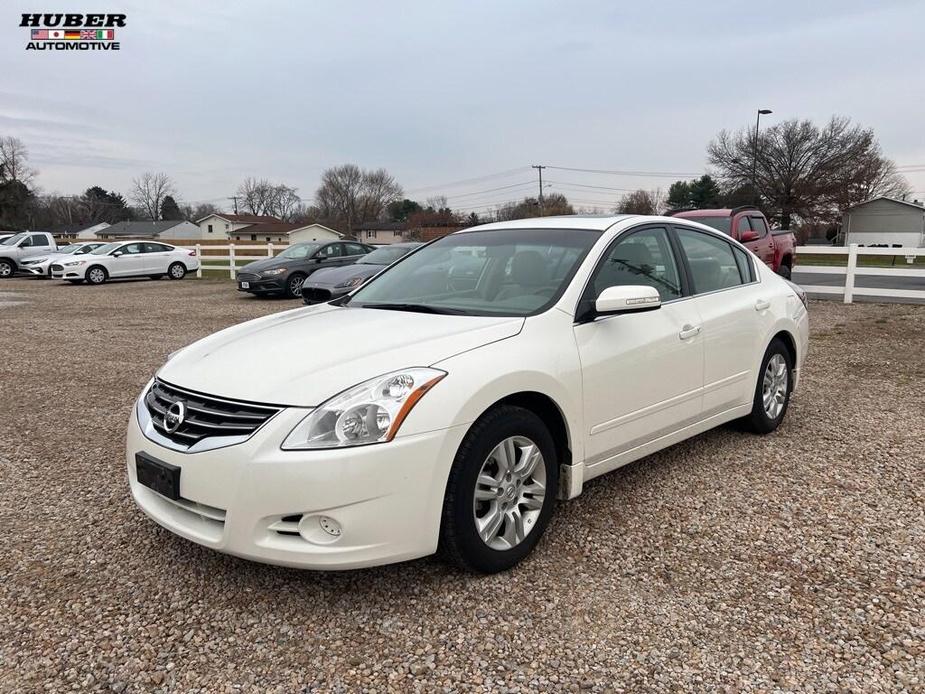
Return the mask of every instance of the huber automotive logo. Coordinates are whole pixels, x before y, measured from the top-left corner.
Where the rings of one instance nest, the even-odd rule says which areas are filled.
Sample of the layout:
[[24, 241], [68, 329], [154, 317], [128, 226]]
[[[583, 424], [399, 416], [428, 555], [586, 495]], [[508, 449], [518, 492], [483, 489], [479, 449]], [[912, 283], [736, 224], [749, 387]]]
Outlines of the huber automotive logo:
[[22, 13], [20, 26], [29, 28], [30, 38], [25, 50], [120, 50], [120, 43], [116, 39], [116, 27], [125, 27], [126, 14], [118, 14]]

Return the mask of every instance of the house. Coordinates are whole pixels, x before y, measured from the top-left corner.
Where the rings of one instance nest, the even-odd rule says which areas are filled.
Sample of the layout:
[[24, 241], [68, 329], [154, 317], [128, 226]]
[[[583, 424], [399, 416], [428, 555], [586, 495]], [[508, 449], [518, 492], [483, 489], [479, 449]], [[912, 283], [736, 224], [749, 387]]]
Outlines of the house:
[[408, 230], [406, 224], [402, 222], [382, 222], [374, 221], [361, 223], [355, 226], [353, 232], [356, 239], [361, 242], [369, 244], [388, 244], [401, 242], [405, 240]]
[[156, 238], [165, 240], [178, 239], [199, 239], [199, 226], [187, 221], [165, 220], [163, 221], [141, 221], [119, 222], [97, 232], [97, 238], [109, 240], [134, 239], [152, 239]]
[[81, 229], [76, 232], [76, 239], [82, 241], [90, 241], [99, 239], [98, 233], [111, 225], [105, 222], [102, 222], [97, 224]]
[[843, 216], [842, 233], [845, 245], [855, 244], [868, 246], [873, 245], [881, 245], [907, 247], [925, 247], [925, 207], [918, 201], [909, 202], [884, 196], [880, 196], [848, 208]]
[[245, 214], [238, 214], [214, 213], [196, 221], [199, 228], [199, 239], [241, 240], [235, 238], [235, 233], [244, 227], [256, 224], [271, 223], [283, 223], [280, 219], [274, 216]]
[[289, 232], [289, 244], [295, 243], [336, 240], [344, 237], [344, 234], [320, 224], [314, 223], [307, 225], [303, 225]]
[[423, 226], [413, 229], [411, 233], [416, 239], [424, 242], [428, 242], [460, 230], [467, 228], [472, 225], [464, 224], [444, 224], [440, 225], [431, 225]]

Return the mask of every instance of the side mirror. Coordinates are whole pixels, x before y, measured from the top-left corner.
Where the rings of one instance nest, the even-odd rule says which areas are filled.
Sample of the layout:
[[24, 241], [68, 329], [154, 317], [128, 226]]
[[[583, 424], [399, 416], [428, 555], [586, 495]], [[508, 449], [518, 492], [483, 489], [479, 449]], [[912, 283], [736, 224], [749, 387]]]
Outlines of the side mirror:
[[123, 254], [123, 252], [118, 250], [116, 251], [115, 251], [111, 254], [112, 256], [117, 258], [122, 256]]
[[654, 287], [642, 285], [627, 285], [606, 287], [595, 300], [595, 312], [599, 315], [610, 315], [628, 312], [651, 310], [659, 308], [661, 303], [659, 293]]
[[760, 237], [756, 231], [752, 230], [749, 230], [741, 232], [739, 242], [746, 243], [758, 240]]

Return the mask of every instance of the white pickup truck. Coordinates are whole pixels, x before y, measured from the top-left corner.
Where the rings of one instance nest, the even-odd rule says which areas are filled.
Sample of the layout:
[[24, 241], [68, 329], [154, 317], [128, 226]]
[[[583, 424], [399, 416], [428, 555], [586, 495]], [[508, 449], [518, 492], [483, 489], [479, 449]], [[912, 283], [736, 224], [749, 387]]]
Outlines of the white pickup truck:
[[44, 253], [52, 253], [57, 251], [57, 245], [51, 234], [47, 232], [21, 232], [0, 241], [0, 279], [12, 277], [19, 268], [19, 263], [22, 259]]

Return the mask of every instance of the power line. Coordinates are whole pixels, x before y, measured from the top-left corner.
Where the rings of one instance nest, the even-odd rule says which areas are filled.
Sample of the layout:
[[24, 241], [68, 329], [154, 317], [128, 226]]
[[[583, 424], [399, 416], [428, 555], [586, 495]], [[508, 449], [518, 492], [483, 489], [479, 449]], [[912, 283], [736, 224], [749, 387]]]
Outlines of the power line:
[[633, 176], [646, 177], [644, 176], [659, 177], [690, 177], [703, 175], [703, 172], [678, 172], [656, 171], [644, 171], [638, 170], [634, 171], [590, 169], [574, 167], [554, 166], [549, 164], [548, 168], [553, 169], [578, 172], [610, 175]]
[[534, 181], [525, 181], [523, 182], [477, 191], [466, 193], [445, 196], [448, 200], [463, 197], [482, 194], [514, 188], [528, 185], [532, 186]]
[[581, 188], [600, 190], [604, 190], [622, 192], [633, 192], [637, 189], [630, 189], [593, 185], [567, 181], [558, 181], [548, 180], [548, 183], [554, 186], [569, 186]]
[[475, 183], [498, 178], [506, 177], [523, 171], [530, 167], [524, 166], [515, 168], [504, 171], [471, 178], [467, 179], [463, 179], [447, 183], [437, 184], [416, 188], [406, 190], [405, 193], [415, 193], [453, 187]]

